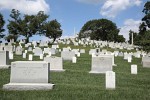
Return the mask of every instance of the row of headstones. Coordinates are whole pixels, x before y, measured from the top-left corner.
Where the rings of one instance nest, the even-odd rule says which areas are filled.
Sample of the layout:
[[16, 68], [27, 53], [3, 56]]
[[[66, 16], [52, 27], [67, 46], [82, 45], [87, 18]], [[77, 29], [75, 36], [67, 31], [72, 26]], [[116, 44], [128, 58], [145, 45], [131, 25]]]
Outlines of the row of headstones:
[[97, 41], [88, 39], [84, 38], [86, 39], [77, 40], [79, 39], [69, 39], [64, 42], [60, 42], [58, 43], [68, 44], [72, 43], [76, 46], [80, 45], [79, 44], [84, 46], [89, 45], [92, 47], [92, 46], [97, 47], [106, 47], [107, 46], [114, 49], [116, 48], [121, 49], [125, 49], [130, 50], [134, 49], [134, 46], [127, 43], [118, 43], [103, 41]]
[[[105, 73], [107, 71], [112, 71], [113, 70], [113, 66], [116, 66], [116, 64], [114, 64], [114, 62], [113, 58], [114, 60], [113, 56], [109, 55], [98, 55], [100, 56], [96, 56], [92, 57], [92, 61], [91, 65], [92, 63], [91, 70], [89, 73]], [[132, 71], [132, 67], [135, 68], [132, 66], [138, 66], [136, 65], [132, 65], [131, 68]], [[149, 62], [150, 64], [150, 61]]]
[[[94, 58], [95, 58], [94, 56], [93, 58], [92, 59], [92, 69], [92, 70], [94, 73], [93, 69], [96, 70], [96, 74], [100, 70], [95, 68], [97, 67], [93, 67], [94, 65], [93, 64], [97, 63], [95, 64], [97, 64], [97, 66], [101, 67], [98, 65], [102, 65], [104, 67], [100, 68], [101, 70], [100, 71], [104, 70], [104, 71], [99, 73], [106, 73], [105, 72], [107, 73], [107, 71], [112, 71], [112, 58], [110, 57], [97, 57], [96, 56], [96, 60], [99, 60], [94, 63], [94, 60], [93, 59]], [[113, 88], [115, 87], [111, 87], [116, 85], [112, 85], [114, 79], [114, 78], [111, 77], [110, 79], [112, 79], [108, 81], [113, 81], [112, 83], [110, 84], [111, 83], [109, 83], [106, 82], [106, 85], [107, 83], [106, 87], [107, 88]], [[15, 85], [11, 83], [11, 84], [4, 85], [4, 88], [8, 88], [9, 86], [9, 89], [13, 87]], [[136, 68], [132, 67], [131, 66], [132, 69], [130, 70], [135, 69], [137, 69], [137, 66]], [[133, 70], [135, 71], [130, 71], [133, 72], [138, 73], [136, 72], [138, 71]], [[107, 79], [106, 77], [106, 80], [107, 82], [109, 78]], [[105, 62], [109, 63], [107, 64], [107, 66]], [[111, 69], [106, 69], [106, 68], [110, 68]], [[109, 84], [111, 85], [109, 86], [107, 86]], [[25, 87], [24, 84], [23, 87]]]
[[[18, 61], [16, 62], [12, 62], [11, 67], [10, 83], [6, 84], [3, 85], [3, 89], [8, 90], [46, 90], [53, 89], [54, 84], [50, 83], [49, 82], [49, 64], [47, 62], [41, 61], [31, 61], [33, 62], [25, 61]], [[115, 89], [116, 86], [115, 85], [116, 82], [115, 77], [115, 72], [111, 71], [107, 71], [105, 77], [106, 75], [106, 89]]]
[[[49, 72], [49, 66], [47, 62], [40, 61], [42, 62], [36, 61], [31, 61], [33, 62], [25, 61], [20, 61], [16, 62], [12, 62], [11, 67], [11, 72], [10, 83], [4, 85], [3, 88], [3, 89], [12, 90], [43, 90], [52, 89], [54, 85], [55, 84], [48, 83], [49, 77], [48, 78]], [[105, 74], [105, 79], [106, 89], [115, 89], [116, 85], [116, 83], [115, 72], [111, 71], [106, 71]], [[131, 73], [136, 74], [137, 74], [137, 66], [135, 65], [131, 67]]]
[[[62, 57], [54, 57], [52, 56], [51, 58], [51, 54], [50, 54], [45, 57], [44, 56], [43, 54], [40, 54], [40, 59], [44, 59], [42, 60], [47, 61], [52, 64], [50, 68], [52, 70], [60, 71], [63, 70], [63, 63], [62, 65], [63, 60], [71, 60], [73, 64], [74, 63], [75, 63], [77, 62], [77, 57], [81, 57], [80, 56], [80, 53], [77, 54], [77, 56], [76, 58], [76, 56], [75, 51], [62, 51], [61, 56]], [[13, 59], [13, 54], [12, 52], [4, 51], [0, 51], [0, 56], [2, 60], [1, 60], [0, 64], [0, 68], [7, 68], [9, 67], [8, 63], [9, 65], [9, 59]], [[28, 60], [31, 61], [33, 60], [33, 56], [34, 55], [30, 54], [28, 56], [29, 57]], [[25, 49], [25, 53], [22, 54], [23, 58], [26, 58], [27, 57], [27, 52]], [[83, 50], [81, 50], [82, 53], [86, 53], [85, 52], [84, 48]], [[5, 59], [2, 59], [3, 58]], [[60, 62], [57, 62], [58, 61]]]

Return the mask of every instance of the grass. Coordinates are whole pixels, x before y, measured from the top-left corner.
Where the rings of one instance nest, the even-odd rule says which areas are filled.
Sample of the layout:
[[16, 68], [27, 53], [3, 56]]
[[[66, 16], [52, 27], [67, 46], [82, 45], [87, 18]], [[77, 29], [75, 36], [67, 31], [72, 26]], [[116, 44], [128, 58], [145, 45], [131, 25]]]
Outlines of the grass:
[[[116, 72], [116, 89], [114, 90], [106, 90], [105, 87], [105, 75], [103, 74], [89, 74], [88, 72], [90, 71], [91, 67], [91, 57], [88, 53], [89, 48], [91, 47], [87, 47], [83, 48], [87, 50], [85, 54], [81, 54], [81, 57], [78, 57], [76, 65], [70, 61], [65, 61], [64, 60], [63, 65], [66, 70], [65, 72], [50, 72], [50, 82], [55, 84], [56, 85], [53, 90], [45, 91], [10, 91], [2, 90], [2, 86], [5, 84], [9, 83], [10, 75], [10, 69], [0, 69], [0, 100], [150, 100], [150, 69], [146, 68], [143, 68], [141, 64], [141, 59], [137, 58], [133, 58], [133, 59], [132, 63], [128, 63], [127, 61], [123, 60], [123, 57], [115, 57], [115, 64], [117, 64], [117, 66], [113, 67], [113, 71]], [[136, 75], [131, 75], [130, 72], [130, 68], [131, 64], [137, 64], [138, 66], [138, 74]], [[28, 59], [24, 59], [20, 56], [15, 55], [13, 60], [11, 61], [22, 60], [26, 60]], [[40, 60], [39, 57], [34, 57], [34, 60]], [[61, 48], [64, 46], [62, 45], [59, 47]], [[71, 46], [71, 48], [77, 48], [72, 46]]]

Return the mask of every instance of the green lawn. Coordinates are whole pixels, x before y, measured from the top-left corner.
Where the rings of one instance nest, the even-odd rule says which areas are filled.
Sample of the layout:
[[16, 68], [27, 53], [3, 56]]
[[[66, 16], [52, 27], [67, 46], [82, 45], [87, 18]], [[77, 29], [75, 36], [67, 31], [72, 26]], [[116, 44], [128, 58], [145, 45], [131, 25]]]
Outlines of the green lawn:
[[[78, 57], [76, 65], [69, 61], [64, 61], [63, 65], [64, 65], [65, 72], [51, 72], [50, 75], [50, 82], [55, 84], [55, 86], [53, 90], [45, 91], [8, 91], [2, 90], [2, 86], [5, 84], [9, 83], [10, 75], [10, 69], [0, 69], [0, 100], [150, 100], [150, 69], [146, 68], [143, 68], [141, 64], [141, 59], [135, 58], [134, 57], [132, 63], [128, 63], [127, 61], [123, 60], [123, 57], [115, 57], [115, 64], [117, 64], [117, 66], [113, 67], [113, 71], [116, 72], [116, 89], [114, 90], [106, 90], [105, 87], [105, 75], [103, 74], [89, 74], [89, 72], [91, 68], [91, 57], [88, 53], [89, 47], [86, 47], [86, 54], [81, 54], [81, 57]], [[131, 64], [137, 64], [138, 66], [138, 74], [136, 75], [131, 75], [130, 72], [130, 68]], [[15, 55], [14, 60], [25, 60], [27, 59], [22, 59], [21, 55], [20, 57]], [[39, 58], [35, 56], [34, 60], [39, 60]], [[60, 53], [56, 55], [60, 56]], [[71, 48], [75, 48], [77, 47], [73, 47]]]

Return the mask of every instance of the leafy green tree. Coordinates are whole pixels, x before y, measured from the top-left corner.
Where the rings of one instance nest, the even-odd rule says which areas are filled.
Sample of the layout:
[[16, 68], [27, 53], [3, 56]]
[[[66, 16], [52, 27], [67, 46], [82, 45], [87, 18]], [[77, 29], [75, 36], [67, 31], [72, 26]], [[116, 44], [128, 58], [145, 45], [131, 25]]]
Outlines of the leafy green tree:
[[56, 19], [51, 21], [50, 21], [45, 24], [44, 28], [45, 32], [44, 32], [46, 37], [51, 38], [49, 39], [53, 39], [53, 43], [56, 39], [57, 38], [61, 37], [62, 33], [61, 25]]
[[144, 21], [148, 27], [149, 29], [150, 27], [150, 1], [147, 1], [144, 6], [143, 13], [145, 13], [145, 15], [142, 19], [142, 21]]
[[140, 31], [138, 36], [139, 44], [143, 49], [144, 50], [148, 52], [150, 52], [150, 31], [147, 29], [150, 28], [150, 1], [147, 1], [144, 6], [143, 12], [145, 15], [142, 19], [143, 22], [142, 23], [139, 28], [139, 32]]
[[3, 27], [5, 23], [4, 19], [2, 14], [0, 12], [0, 39], [4, 37], [5, 35], [3, 33], [5, 30]]
[[125, 42], [125, 37], [124, 39], [123, 35], [118, 35], [116, 36], [117, 40], [116, 38], [117, 41], [115, 42]]
[[116, 24], [109, 20], [105, 19], [93, 19], [95, 20], [91, 20], [84, 24], [84, 25], [81, 29], [79, 34], [79, 38], [85, 38], [90, 37], [92, 39], [97, 40], [101, 40], [105, 41], [105, 40], [109, 41], [113, 41], [118, 42], [117, 38], [118, 39], [119, 28], [118, 30]]
[[43, 11], [39, 11], [37, 15], [24, 15], [24, 19], [22, 19], [20, 23], [21, 29], [21, 35], [25, 36], [26, 38], [26, 43], [30, 42], [29, 41], [29, 38], [33, 36], [34, 35], [38, 34], [42, 34], [43, 30], [44, 31], [42, 27], [45, 25], [46, 21], [46, 20], [48, 17], [48, 15], [44, 14], [44, 12]]
[[9, 24], [7, 26], [9, 33], [8, 37], [5, 38], [7, 39], [11, 38], [10, 37], [14, 39], [14, 41], [17, 41], [17, 38], [20, 36], [21, 32], [20, 34], [21, 29], [20, 25], [21, 19], [20, 15], [21, 15], [19, 11], [14, 9], [13, 8], [10, 15], [11, 19], [12, 20], [8, 20], [9, 22]]
[[7, 36], [5, 36], [5, 40], [8, 42], [10, 42], [11, 39], [14, 39], [15, 42], [16, 40], [18, 37], [18, 36], [10, 34]]

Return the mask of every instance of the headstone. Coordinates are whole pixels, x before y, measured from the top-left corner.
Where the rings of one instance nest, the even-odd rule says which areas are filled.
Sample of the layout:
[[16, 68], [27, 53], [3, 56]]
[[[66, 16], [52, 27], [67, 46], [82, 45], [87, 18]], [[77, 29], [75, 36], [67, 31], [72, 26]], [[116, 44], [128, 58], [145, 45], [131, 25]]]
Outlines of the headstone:
[[52, 48], [50, 50], [51, 54], [56, 54], [56, 49]]
[[85, 49], [80, 49], [80, 53], [85, 53]]
[[106, 84], [105, 82], [106, 86], [106, 89], [115, 89], [116, 85], [115, 72], [111, 71], [107, 71], [105, 75]]
[[131, 74], [137, 74], [137, 65], [131, 65]]
[[61, 71], [65, 71], [63, 68], [63, 61], [61, 57], [57, 57], [51, 56], [53, 57], [44, 57], [44, 61], [48, 62], [49, 64], [50, 62], [50, 71], [56, 71], [60, 72]]
[[41, 48], [37, 47], [36, 47], [34, 51], [34, 56], [41, 56], [39, 55], [44, 53], [43, 52]]
[[23, 53], [23, 58], [26, 58], [26, 53]]
[[57, 45], [52, 45], [52, 48], [56, 49], [60, 47]]
[[112, 71], [112, 57], [92, 57], [92, 64], [90, 73], [105, 73], [107, 71]]
[[43, 59], [43, 54], [40, 54], [40, 59]]
[[50, 57], [52, 55], [50, 51], [48, 54]]
[[22, 51], [23, 51], [21, 47], [19, 45], [18, 47], [17, 45], [15, 54], [18, 55], [22, 55]]
[[44, 48], [44, 53], [48, 53], [47, 54], [50, 52], [50, 48]]
[[13, 50], [13, 46], [5, 46], [4, 49], [4, 51], [8, 51], [12, 52]]
[[7, 51], [0, 51], [0, 68], [8, 68], [9, 66], [9, 52]]
[[131, 62], [132, 58], [130, 57], [128, 57], [128, 62], [132, 63]]
[[75, 57], [75, 52], [71, 51], [62, 51], [61, 54], [61, 58], [62, 56], [63, 60], [71, 60], [72, 62], [72, 57]]
[[28, 47], [28, 51], [33, 51], [32, 48], [33, 47]]
[[25, 50], [25, 54], [26, 53], [29, 51]]
[[13, 52], [10, 51], [9, 54], [9, 59], [11, 59], [12, 61], [13, 57]]
[[76, 63], [76, 59], [78, 59], [76, 57], [72, 57], [72, 63]]
[[77, 56], [78, 57], [80, 57], [80, 53], [78, 51]]
[[32, 61], [33, 59], [33, 55], [31, 54], [29, 54], [29, 60]]
[[63, 51], [70, 51], [70, 48], [63, 48]]
[[11, 68], [10, 83], [3, 85], [3, 89], [8, 90], [47, 90], [52, 89], [54, 84], [47, 83], [49, 82], [49, 70], [48, 63], [43, 61], [15, 61], [17, 62], [12, 62], [11, 64]]
[[142, 57], [142, 61], [143, 67], [150, 68], [150, 57], [144, 56], [146, 57]]

